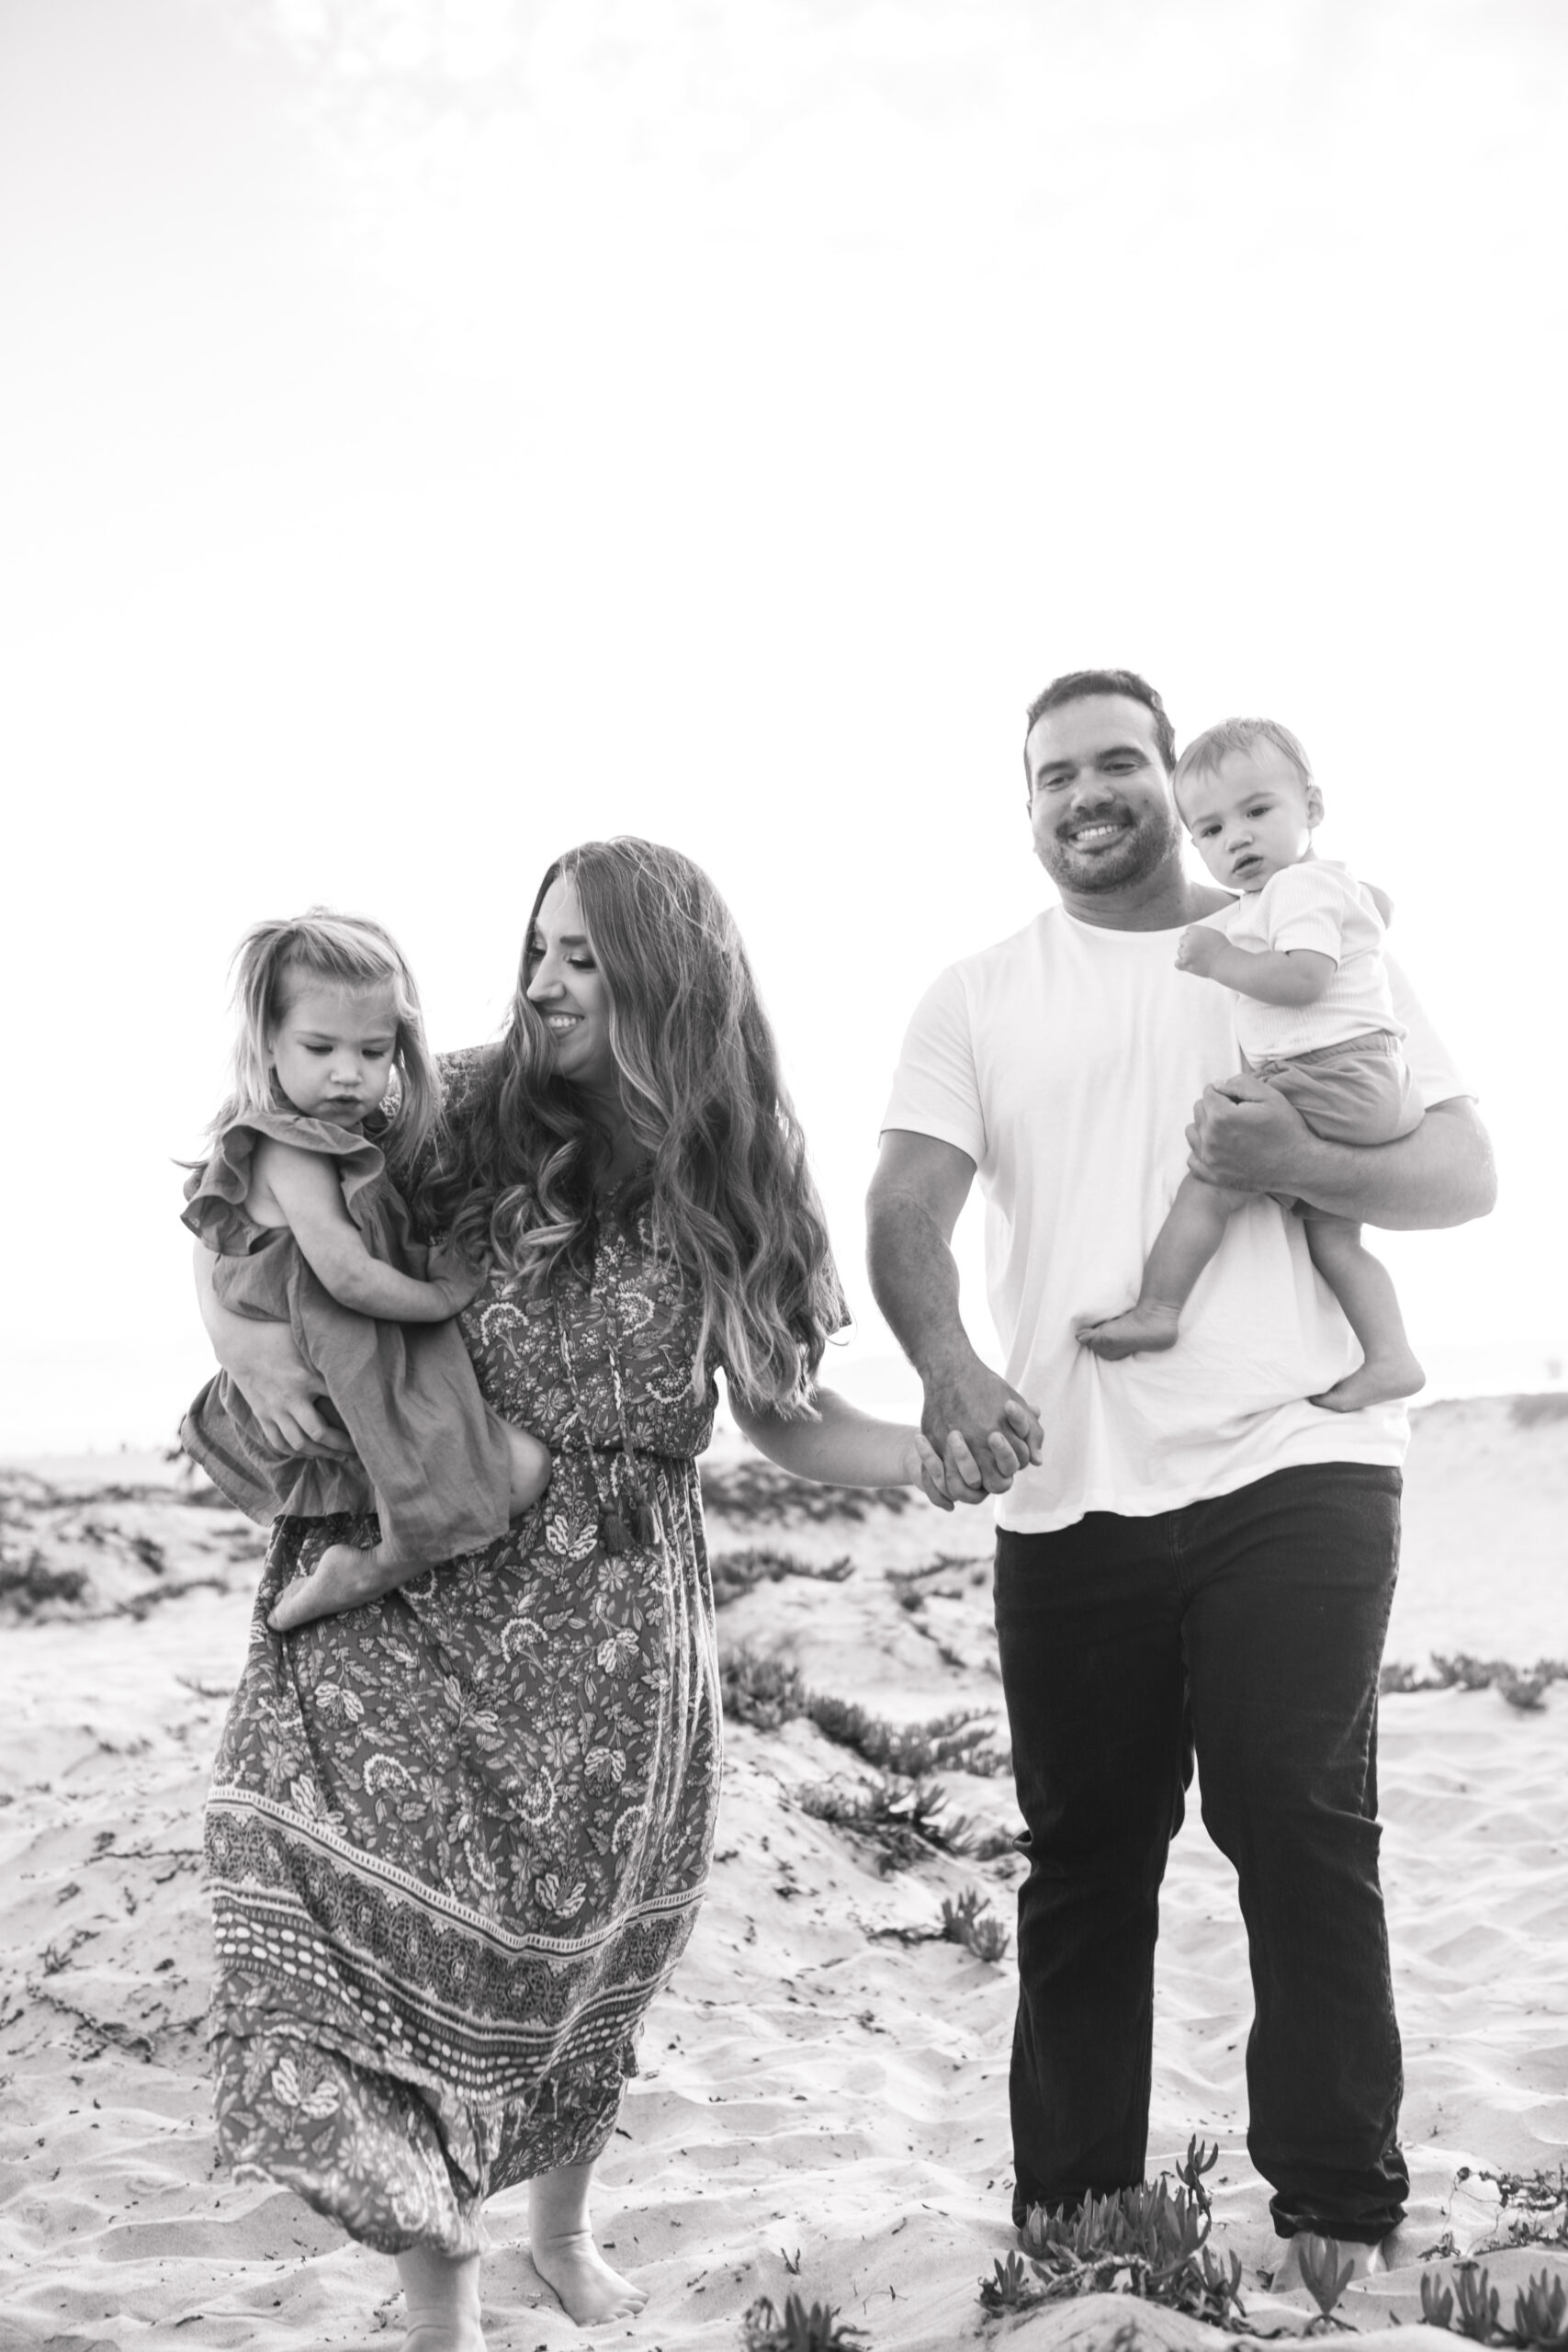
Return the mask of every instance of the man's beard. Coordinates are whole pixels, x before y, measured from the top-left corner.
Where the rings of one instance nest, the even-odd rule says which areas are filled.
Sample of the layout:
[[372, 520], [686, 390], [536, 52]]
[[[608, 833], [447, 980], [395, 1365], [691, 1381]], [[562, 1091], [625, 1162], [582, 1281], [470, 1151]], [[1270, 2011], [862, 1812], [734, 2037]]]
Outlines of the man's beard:
[[1140, 884], [1179, 854], [1181, 826], [1173, 808], [1148, 808], [1139, 814], [1112, 846], [1082, 854], [1056, 833], [1047, 833], [1038, 844], [1041, 860], [1050, 876], [1057, 885], [1083, 896]]

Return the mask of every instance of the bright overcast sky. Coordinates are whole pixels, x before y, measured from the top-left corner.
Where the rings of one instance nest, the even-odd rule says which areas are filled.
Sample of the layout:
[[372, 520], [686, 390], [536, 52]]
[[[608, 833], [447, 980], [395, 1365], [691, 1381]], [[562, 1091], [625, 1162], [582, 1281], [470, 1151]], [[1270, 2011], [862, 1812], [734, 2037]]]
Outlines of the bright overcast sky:
[[764, 980], [858, 1309], [866, 1389], [883, 1351], [862, 1272], [861, 1198], [903, 1023], [939, 966], [1025, 922], [1049, 894], [1028, 852], [1019, 751], [1022, 706], [1052, 673], [1093, 662], [1137, 666], [1163, 690], [1181, 736], [1237, 709], [1278, 715], [1307, 742], [1330, 810], [1319, 844], [1394, 894], [1398, 948], [1482, 1097], [1503, 1159], [1505, 1204], [1489, 1226], [1389, 1247], [1416, 1340], [1448, 1387], [1544, 1385], [1568, 1351], [1560, 1169], [1562, 891], [1568, 11], [1551, 0], [4, 0], [0, 17], [2, 762], [12, 793], [6, 917], [10, 1365], [0, 1391], [0, 1451], [163, 1436], [203, 1370], [171, 1157], [193, 1149], [221, 1091], [227, 956], [248, 921], [321, 899], [376, 913], [403, 939], [442, 1046], [487, 1036], [500, 1019], [537, 873], [574, 839], [636, 829], [695, 854], [730, 897]]

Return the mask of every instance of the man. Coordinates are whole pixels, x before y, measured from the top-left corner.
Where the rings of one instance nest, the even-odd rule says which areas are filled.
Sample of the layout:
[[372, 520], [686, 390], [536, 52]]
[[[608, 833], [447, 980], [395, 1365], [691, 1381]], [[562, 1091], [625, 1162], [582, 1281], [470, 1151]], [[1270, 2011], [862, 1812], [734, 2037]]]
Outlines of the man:
[[[1230, 996], [1176, 969], [1177, 935], [1227, 898], [1186, 876], [1170, 783], [1176, 744], [1159, 696], [1136, 674], [1111, 670], [1060, 677], [1030, 707], [1024, 753], [1033, 846], [1062, 899], [1021, 933], [943, 972], [914, 1014], [896, 1080], [867, 1208], [873, 1290], [925, 1386], [924, 1425], [958, 1498], [999, 1493], [995, 1615], [1030, 1871], [1019, 1900], [1020, 1995], [1011, 2073], [1016, 2220], [1142, 2180], [1146, 2149], [1157, 1894], [1195, 1742], [1205, 1825], [1237, 1869], [1257, 2010], [1247, 2047], [1249, 2145], [1282, 2238], [1314, 2231], [1345, 2243], [1361, 2270], [1402, 2218], [1408, 2180], [1396, 2133], [1402, 2084], [1377, 1859], [1375, 1742], [1379, 1665], [1395, 1576], [1404, 1412], [1397, 1405], [1333, 1415], [1308, 1403], [1351, 1368], [1354, 1343], [1275, 1192], [1383, 1227], [1444, 1227], [1487, 1212], [1494, 1187], [1486, 1136], [1431, 1030], [1396, 976], [1396, 1005], [1427, 1114], [1409, 1136], [1376, 1148], [1337, 1146], [1314, 1136], [1281, 1095], [1236, 1071]], [[1193, 1293], [1177, 1347], [1104, 1363], [1076, 1341], [1076, 1328], [1127, 1304], [1182, 1170], [1251, 1193]], [[1008, 1377], [987, 1369], [963, 1328], [950, 1236], [977, 1171], [987, 1205], [987, 1283]]]

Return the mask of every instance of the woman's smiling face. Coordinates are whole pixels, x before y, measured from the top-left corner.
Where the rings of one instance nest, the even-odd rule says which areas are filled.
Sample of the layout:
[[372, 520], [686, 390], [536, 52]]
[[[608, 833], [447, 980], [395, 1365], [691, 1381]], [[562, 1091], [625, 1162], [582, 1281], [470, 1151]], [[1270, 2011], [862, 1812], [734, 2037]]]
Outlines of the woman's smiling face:
[[617, 1075], [609, 1038], [609, 992], [589, 941], [575, 887], [564, 875], [551, 884], [536, 916], [527, 946], [527, 998], [546, 1023], [554, 1045], [556, 1066], [561, 1075], [592, 1092], [617, 1088]]

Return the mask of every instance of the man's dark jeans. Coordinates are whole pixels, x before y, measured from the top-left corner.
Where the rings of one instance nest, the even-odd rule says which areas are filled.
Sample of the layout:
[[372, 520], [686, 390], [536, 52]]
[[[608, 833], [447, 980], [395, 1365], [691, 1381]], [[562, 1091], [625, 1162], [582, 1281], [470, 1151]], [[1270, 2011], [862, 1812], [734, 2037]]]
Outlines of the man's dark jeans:
[[1380, 1662], [1397, 1569], [1401, 1475], [1391, 1467], [1340, 1464], [1285, 1469], [1224, 1497], [1145, 1519], [1099, 1512], [1053, 1534], [998, 1533], [996, 1617], [1029, 1873], [1019, 1901], [1020, 2000], [1011, 2072], [1017, 2221], [1034, 2203], [1054, 2208], [1142, 2180], [1146, 2151], [1158, 1891], [1196, 1747], [1203, 1822], [1237, 1872], [1257, 2012], [1247, 2051], [1250, 2157], [1272, 2186], [1275, 2228], [1375, 2243], [1401, 2220], [1409, 2181], [1395, 2134], [1403, 2079], [1378, 1868], [1376, 1710]]

